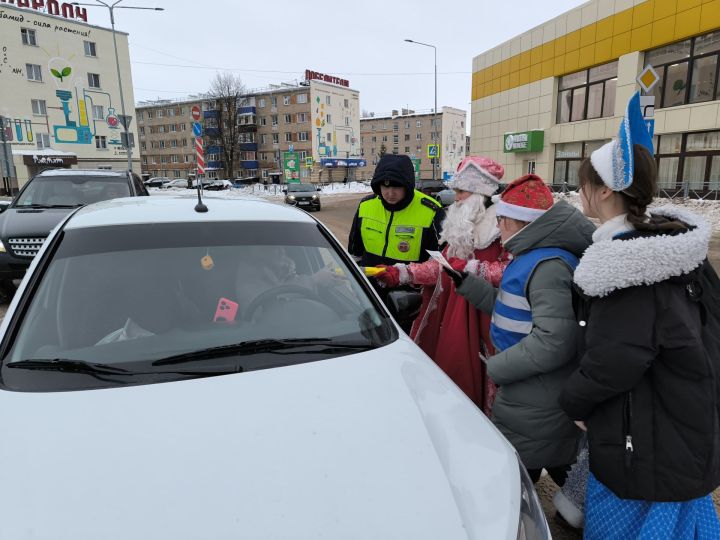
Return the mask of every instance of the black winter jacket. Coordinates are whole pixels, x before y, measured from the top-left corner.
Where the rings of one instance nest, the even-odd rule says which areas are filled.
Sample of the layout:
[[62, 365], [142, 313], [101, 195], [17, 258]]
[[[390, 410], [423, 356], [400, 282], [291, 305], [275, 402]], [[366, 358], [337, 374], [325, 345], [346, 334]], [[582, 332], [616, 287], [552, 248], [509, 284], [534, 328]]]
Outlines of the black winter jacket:
[[702, 343], [700, 305], [689, 297], [687, 289], [706, 256], [710, 232], [709, 226], [699, 218], [675, 208], [664, 207], [657, 214], [677, 218], [690, 225], [692, 229], [673, 235], [628, 233], [617, 239], [597, 242], [586, 251], [575, 273], [575, 282], [584, 295], [579, 317], [586, 323], [580, 367], [568, 380], [559, 402], [570, 418], [586, 421], [590, 447], [590, 468], [595, 477], [621, 498], [654, 501], [684, 501], [707, 495], [720, 484], [720, 429], [715, 368]]

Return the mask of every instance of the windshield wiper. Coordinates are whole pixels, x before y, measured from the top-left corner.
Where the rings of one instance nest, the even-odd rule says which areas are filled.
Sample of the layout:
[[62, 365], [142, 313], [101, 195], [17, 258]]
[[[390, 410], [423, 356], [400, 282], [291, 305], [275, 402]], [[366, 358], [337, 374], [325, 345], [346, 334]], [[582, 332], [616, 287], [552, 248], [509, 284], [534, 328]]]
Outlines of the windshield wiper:
[[302, 338], [274, 339], [270, 338], [247, 341], [239, 343], [209, 348], [168, 357], [153, 362], [152, 366], [157, 366], [177, 364], [216, 357], [238, 355], [248, 355], [262, 353], [276, 353], [280, 354], [284, 351], [308, 347], [319, 346], [324, 348], [313, 352], [330, 354], [341, 350], [350, 350], [365, 351], [374, 347], [368, 343], [358, 343], [336, 342], [328, 338]]
[[74, 208], [79, 207], [84, 205], [82, 203], [68, 204], [54, 204], [50, 205], [46, 204], [36, 203], [32, 204], [16, 205], [15, 208], [18, 209], [41, 209], [64, 208]]
[[59, 371], [63, 372], [105, 375], [118, 375], [133, 374], [134, 372], [120, 367], [107, 364], [88, 362], [77, 360], [57, 358], [53, 359], [29, 359], [5, 364], [9, 368], [16, 368], [34, 370]]

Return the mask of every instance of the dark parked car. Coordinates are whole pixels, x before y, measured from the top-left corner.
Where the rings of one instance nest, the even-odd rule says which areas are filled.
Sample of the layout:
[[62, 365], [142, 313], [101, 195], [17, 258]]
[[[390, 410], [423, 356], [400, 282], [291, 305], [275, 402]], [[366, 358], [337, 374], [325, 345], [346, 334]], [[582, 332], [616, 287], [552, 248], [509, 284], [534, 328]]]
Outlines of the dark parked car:
[[296, 183], [290, 183], [283, 191], [285, 194], [285, 203], [289, 204], [310, 210], [315, 210], [319, 211], [321, 208], [320, 196], [316, 193], [321, 190], [312, 184]]
[[419, 180], [416, 184], [416, 189], [429, 196], [434, 197], [441, 191], [447, 189], [447, 185], [443, 181], [439, 180]]
[[0, 214], [0, 282], [6, 283], [12, 280], [21, 278], [53, 228], [78, 207], [105, 200], [124, 197], [139, 196], [147, 196], [148, 192], [137, 175], [122, 171], [67, 169], [53, 169], [43, 171], [28, 181], [5, 211]]

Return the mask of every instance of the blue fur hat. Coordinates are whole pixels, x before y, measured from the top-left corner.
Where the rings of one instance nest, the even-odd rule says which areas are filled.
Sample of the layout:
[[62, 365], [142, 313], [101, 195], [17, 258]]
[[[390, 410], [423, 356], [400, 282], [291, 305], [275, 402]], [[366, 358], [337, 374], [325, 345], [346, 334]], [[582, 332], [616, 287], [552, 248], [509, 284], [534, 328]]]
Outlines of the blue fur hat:
[[640, 106], [640, 95], [637, 91], [631, 98], [628, 103], [625, 115], [620, 126], [618, 137], [610, 142], [604, 145], [592, 153], [590, 159], [593, 167], [608, 187], [614, 191], [622, 191], [630, 187], [633, 181], [634, 169], [633, 146], [638, 143], [644, 146], [653, 154], [653, 142], [642, 114]]

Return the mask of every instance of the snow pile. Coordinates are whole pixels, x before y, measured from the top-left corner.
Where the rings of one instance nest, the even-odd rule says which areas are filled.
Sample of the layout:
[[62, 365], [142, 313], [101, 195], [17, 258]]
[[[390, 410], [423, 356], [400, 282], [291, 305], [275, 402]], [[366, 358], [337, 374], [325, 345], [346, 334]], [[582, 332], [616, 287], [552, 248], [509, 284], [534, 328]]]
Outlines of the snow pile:
[[[666, 205], [673, 205], [685, 209], [706, 219], [710, 225], [714, 233], [720, 233], [720, 200], [710, 200], [688, 199], [677, 198], [673, 199], [665, 198], [655, 198], [649, 209]], [[568, 193], [555, 193], [555, 200], [564, 200], [582, 211], [582, 203], [578, 192], [570, 192]]]

